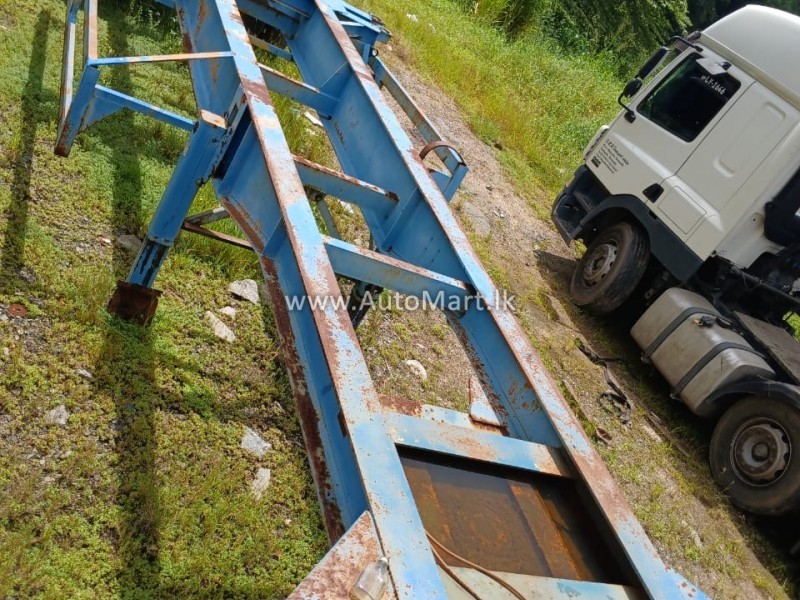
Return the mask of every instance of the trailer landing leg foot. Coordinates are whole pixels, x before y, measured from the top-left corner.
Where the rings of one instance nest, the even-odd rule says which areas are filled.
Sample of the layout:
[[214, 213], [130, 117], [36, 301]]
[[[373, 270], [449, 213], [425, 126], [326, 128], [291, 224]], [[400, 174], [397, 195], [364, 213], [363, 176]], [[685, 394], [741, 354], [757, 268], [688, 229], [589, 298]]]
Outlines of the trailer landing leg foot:
[[108, 312], [124, 320], [136, 323], [144, 326], [149, 324], [155, 313], [158, 304], [158, 300], [162, 293], [161, 291], [120, 280], [108, 305]]

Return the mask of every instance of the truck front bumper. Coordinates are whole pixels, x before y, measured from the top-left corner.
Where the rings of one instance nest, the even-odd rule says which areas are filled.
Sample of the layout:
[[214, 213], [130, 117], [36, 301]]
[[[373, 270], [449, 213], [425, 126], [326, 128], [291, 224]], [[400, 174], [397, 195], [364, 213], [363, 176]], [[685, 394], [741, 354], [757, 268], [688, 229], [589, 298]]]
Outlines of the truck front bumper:
[[571, 182], [559, 193], [552, 207], [551, 218], [561, 236], [568, 245], [573, 240], [581, 237], [584, 230], [585, 219], [608, 194], [606, 189], [586, 166], [582, 165], [577, 169]]

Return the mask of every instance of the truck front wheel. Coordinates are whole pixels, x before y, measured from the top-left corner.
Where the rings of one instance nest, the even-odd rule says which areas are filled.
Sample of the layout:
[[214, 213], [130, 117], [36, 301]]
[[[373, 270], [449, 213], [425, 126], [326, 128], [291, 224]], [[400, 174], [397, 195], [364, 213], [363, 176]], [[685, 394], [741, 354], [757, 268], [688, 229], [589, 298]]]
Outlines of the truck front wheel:
[[594, 314], [601, 315], [609, 314], [621, 306], [633, 292], [641, 280], [649, 259], [649, 246], [646, 234], [637, 226], [627, 222], [618, 222], [605, 229], [593, 240], [580, 260], [572, 276], [570, 284], [570, 296], [574, 303]]
[[785, 402], [773, 398], [750, 396], [738, 401], [720, 418], [711, 440], [710, 461], [714, 478], [735, 505], [749, 512], [764, 515], [779, 515], [791, 512], [800, 508], [800, 410]]

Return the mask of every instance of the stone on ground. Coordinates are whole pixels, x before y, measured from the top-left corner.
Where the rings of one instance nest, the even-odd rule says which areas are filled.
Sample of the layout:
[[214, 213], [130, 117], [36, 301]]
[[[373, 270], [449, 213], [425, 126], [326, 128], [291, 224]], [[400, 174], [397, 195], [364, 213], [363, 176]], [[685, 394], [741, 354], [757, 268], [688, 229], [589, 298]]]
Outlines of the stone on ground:
[[243, 435], [240, 446], [244, 449], [253, 453], [259, 457], [263, 457], [268, 451], [272, 450], [272, 445], [259, 436], [255, 431], [248, 427], [245, 427], [245, 432]]
[[229, 286], [230, 293], [236, 298], [248, 301], [254, 304], [259, 304], [259, 296], [257, 283], [251, 279], [233, 281]]
[[205, 316], [210, 325], [215, 336], [230, 343], [235, 341], [236, 337], [232, 330], [215, 315], [210, 311], [206, 311]]
[[251, 484], [251, 491], [256, 500], [261, 500], [269, 486], [271, 478], [271, 470], [266, 468], [259, 468], [254, 479]]
[[412, 371], [423, 381], [427, 380], [428, 376], [427, 372], [424, 366], [417, 360], [412, 359], [404, 361], [404, 364]]
[[63, 404], [62, 404], [50, 410], [46, 415], [46, 418], [49, 423], [61, 426], [65, 426], [67, 424], [69, 413], [66, 408]]

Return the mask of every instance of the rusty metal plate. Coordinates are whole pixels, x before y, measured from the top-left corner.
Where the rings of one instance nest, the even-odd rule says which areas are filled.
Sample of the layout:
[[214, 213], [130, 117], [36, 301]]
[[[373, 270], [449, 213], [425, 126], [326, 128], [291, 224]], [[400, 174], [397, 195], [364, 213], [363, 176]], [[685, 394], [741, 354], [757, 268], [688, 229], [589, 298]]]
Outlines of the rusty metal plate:
[[[429, 453], [414, 452], [403, 449], [401, 459], [426, 530], [440, 543], [456, 554], [488, 570], [534, 576], [627, 585], [636, 583], [627, 577], [614, 559], [619, 553], [587, 513], [573, 480], [506, 469], [488, 468], [479, 463], [440, 457]], [[468, 564], [449, 556], [444, 559], [452, 566], [465, 568]]]
[[28, 313], [28, 309], [24, 305], [20, 303], [13, 303], [8, 306], [7, 310], [7, 314], [12, 317], [17, 318], [22, 318], [26, 317]]

